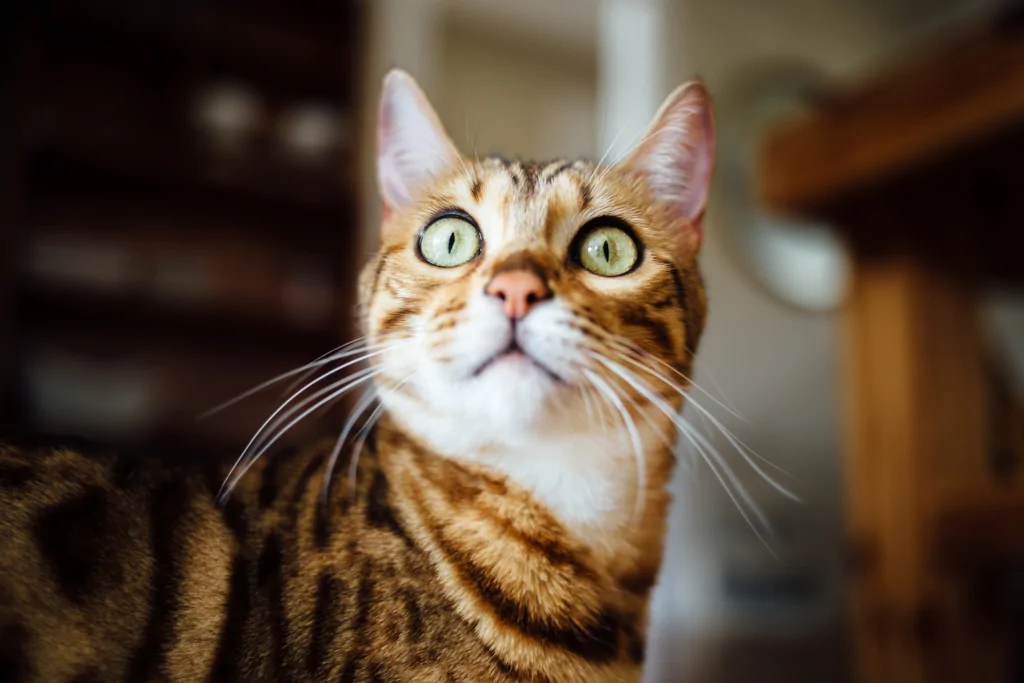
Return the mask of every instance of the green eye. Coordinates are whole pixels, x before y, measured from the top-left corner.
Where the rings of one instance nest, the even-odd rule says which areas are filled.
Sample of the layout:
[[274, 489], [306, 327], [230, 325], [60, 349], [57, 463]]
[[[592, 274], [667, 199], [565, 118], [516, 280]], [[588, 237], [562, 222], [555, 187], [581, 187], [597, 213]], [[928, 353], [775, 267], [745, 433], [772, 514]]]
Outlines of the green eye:
[[581, 265], [592, 273], [607, 277], [623, 275], [633, 269], [638, 259], [638, 245], [624, 229], [618, 227], [604, 226], [590, 230], [579, 243], [578, 259]]
[[419, 250], [422, 257], [429, 263], [438, 267], [449, 268], [463, 265], [472, 259], [480, 252], [481, 244], [480, 234], [475, 225], [461, 217], [451, 215], [439, 218], [425, 228], [420, 235]]

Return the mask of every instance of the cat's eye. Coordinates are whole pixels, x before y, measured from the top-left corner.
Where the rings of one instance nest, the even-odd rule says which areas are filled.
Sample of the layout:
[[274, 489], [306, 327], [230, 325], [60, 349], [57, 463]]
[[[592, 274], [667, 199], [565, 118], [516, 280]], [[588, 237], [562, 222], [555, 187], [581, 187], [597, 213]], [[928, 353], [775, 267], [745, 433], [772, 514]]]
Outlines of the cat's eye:
[[607, 277], [619, 276], [630, 272], [638, 262], [639, 250], [637, 243], [629, 233], [621, 227], [611, 226], [597, 226], [585, 232], [577, 242], [577, 259], [582, 266], [592, 273]]
[[432, 222], [421, 232], [419, 240], [419, 250], [422, 258], [432, 265], [444, 268], [451, 268], [465, 264], [479, 254], [481, 249], [481, 238], [477, 227], [466, 218], [456, 215], [445, 215]]

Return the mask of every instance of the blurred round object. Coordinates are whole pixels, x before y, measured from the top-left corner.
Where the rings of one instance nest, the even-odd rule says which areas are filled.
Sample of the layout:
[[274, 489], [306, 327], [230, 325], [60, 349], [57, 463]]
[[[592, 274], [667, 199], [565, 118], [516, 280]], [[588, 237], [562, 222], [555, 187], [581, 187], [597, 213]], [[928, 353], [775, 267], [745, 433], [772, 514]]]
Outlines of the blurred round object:
[[319, 162], [325, 160], [338, 146], [342, 136], [343, 119], [337, 109], [328, 105], [313, 103], [296, 106], [286, 112], [281, 123], [280, 131], [281, 139], [287, 150], [300, 161]]
[[815, 70], [800, 65], [779, 64], [744, 70], [743, 82], [719, 101], [719, 150], [718, 167], [720, 199], [716, 222], [724, 231], [728, 249], [746, 275], [775, 298], [789, 306], [812, 313], [833, 311], [844, 302], [849, 287], [850, 267], [844, 245], [831, 226], [786, 218], [769, 212], [761, 203], [756, 194], [757, 152], [761, 138], [770, 124], [809, 105], [825, 79]]
[[261, 106], [257, 92], [243, 84], [235, 82], [223, 82], [206, 87], [200, 91], [195, 102], [194, 117], [199, 128], [216, 146], [226, 149], [238, 149], [248, 141], [257, 129], [261, 112]]

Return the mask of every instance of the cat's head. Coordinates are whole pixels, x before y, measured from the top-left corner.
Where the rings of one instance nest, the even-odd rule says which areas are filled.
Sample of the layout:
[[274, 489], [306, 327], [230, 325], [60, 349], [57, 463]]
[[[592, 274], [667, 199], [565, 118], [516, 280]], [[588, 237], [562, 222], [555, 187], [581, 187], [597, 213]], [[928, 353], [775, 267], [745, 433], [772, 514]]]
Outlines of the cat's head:
[[[705, 319], [705, 297], [697, 262], [714, 153], [713, 119], [706, 92], [700, 82], [685, 84], [670, 95], [635, 148], [623, 160], [600, 167], [586, 161], [559, 160], [536, 164], [495, 158], [473, 159], [458, 153], [420, 89], [406, 73], [394, 71], [385, 78], [377, 136], [378, 183], [384, 207], [379, 252], [361, 279], [362, 322], [369, 346], [381, 352], [373, 358], [383, 399], [397, 417], [414, 412], [428, 424], [460, 426], [459, 438], [502, 441], [548, 430], [583, 428], [580, 417], [603, 409], [605, 417], [619, 407], [609, 394], [617, 395], [623, 409], [650, 399], [634, 383], [640, 377], [649, 389], [657, 383], [636, 364], [665, 372], [689, 372]], [[664, 394], [676, 406], [679, 398]]]

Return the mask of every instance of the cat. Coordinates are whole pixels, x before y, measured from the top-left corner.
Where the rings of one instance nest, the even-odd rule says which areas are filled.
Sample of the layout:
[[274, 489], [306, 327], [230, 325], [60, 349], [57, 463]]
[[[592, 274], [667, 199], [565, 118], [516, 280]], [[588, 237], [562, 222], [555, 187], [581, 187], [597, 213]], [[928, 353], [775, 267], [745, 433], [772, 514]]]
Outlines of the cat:
[[[672, 92], [627, 157], [606, 164], [565, 160], [536, 164], [497, 158], [471, 159], [458, 152], [412, 77], [395, 70], [384, 79], [379, 111], [377, 177], [383, 209], [379, 251], [360, 274], [359, 317], [365, 338], [300, 370], [321, 373], [292, 396], [228, 475], [227, 468], [158, 462], [70, 442], [0, 442], [0, 674], [2, 683], [127, 681], [602, 682], [640, 680], [644, 658], [649, 597], [662, 561], [675, 430], [705, 319], [706, 299], [697, 260], [714, 155], [713, 115], [705, 87], [695, 80]], [[272, 442], [286, 425], [354, 387], [372, 385], [379, 405], [362, 423], [348, 422], [340, 438], [277, 453]]]

